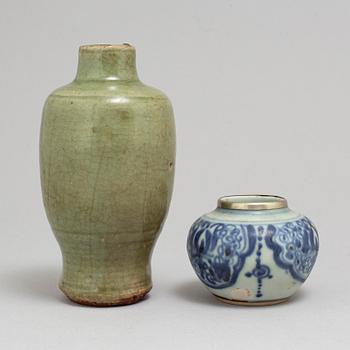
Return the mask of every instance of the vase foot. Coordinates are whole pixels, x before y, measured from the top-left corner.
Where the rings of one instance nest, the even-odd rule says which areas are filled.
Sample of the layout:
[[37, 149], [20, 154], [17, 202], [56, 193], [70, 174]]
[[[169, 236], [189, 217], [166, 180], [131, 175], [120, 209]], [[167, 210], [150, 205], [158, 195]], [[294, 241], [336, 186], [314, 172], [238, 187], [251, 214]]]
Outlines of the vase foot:
[[260, 301], [252, 301], [232, 300], [228, 299], [215, 295], [214, 296], [220, 301], [229, 304], [243, 306], [267, 306], [274, 305], [278, 304], [283, 303], [289, 300], [289, 298], [278, 299], [274, 300]]
[[133, 304], [138, 302], [144, 299], [147, 294], [148, 294], [152, 287], [148, 288], [140, 291], [136, 294], [131, 295], [116, 299], [108, 298], [108, 300], [103, 300], [103, 296], [97, 300], [89, 297], [80, 296], [70, 294], [61, 288], [60, 288], [67, 298], [73, 302], [79, 304], [87, 306], [99, 307], [103, 307], [120, 306]]

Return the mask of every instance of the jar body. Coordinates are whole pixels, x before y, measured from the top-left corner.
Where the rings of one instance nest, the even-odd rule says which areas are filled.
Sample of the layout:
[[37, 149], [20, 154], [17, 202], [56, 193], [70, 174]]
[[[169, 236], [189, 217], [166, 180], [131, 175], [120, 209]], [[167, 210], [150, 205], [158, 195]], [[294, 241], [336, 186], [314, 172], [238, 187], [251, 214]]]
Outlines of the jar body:
[[187, 248], [191, 263], [197, 275], [212, 293], [223, 301], [236, 303], [269, 304], [281, 302], [293, 295], [309, 275], [317, 257], [318, 247], [318, 234], [313, 224], [304, 216], [295, 213], [287, 208], [270, 210], [250, 211], [232, 210], [218, 208], [212, 212], [203, 216], [192, 225], [188, 239]]
[[49, 96], [44, 107], [41, 131], [40, 150], [41, 178], [44, 203], [49, 222], [61, 248], [63, 259], [63, 272], [59, 287], [69, 298], [76, 302], [91, 305], [113, 305], [133, 303], [142, 298], [151, 288], [151, 253], [166, 216], [172, 194], [175, 154], [175, 133], [172, 107], [166, 96], [157, 90], [146, 86], [137, 81], [102, 80], [73, 81], [75, 82], [57, 90]]

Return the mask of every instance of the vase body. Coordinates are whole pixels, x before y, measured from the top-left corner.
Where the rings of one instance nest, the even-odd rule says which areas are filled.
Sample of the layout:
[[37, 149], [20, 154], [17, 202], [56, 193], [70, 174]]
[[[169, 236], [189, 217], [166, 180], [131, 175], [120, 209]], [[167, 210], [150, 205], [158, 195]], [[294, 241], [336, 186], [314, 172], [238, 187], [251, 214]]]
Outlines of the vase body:
[[80, 47], [77, 77], [72, 83], [56, 90], [47, 98], [44, 108], [41, 128], [40, 151], [41, 180], [44, 204], [49, 222], [60, 246], [63, 258], [63, 272], [60, 283], [61, 290], [73, 301], [89, 305], [116, 305], [133, 303], [143, 298], [152, 286], [150, 261], [153, 247], [160, 232], [168, 210], [172, 192], [175, 156], [175, 132], [172, 108], [166, 96], [160, 91], [142, 84], [138, 79], [135, 66], [135, 49], [128, 44], [118, 45], [89, 45]]
[[187, 247], [189, 258], [194, 269], [199, 278], [213, 294], [221, 300], [228, 303], [248, 305], [266, 305], [278, 303], [286, 300], [293, 295], [309, 275], [316, 259], [319, 245], [318, 234], [314, 225], [305, 216], [295, 213], [287, 207], [287, 203], [282, 197], [255, 195], [253, 196], [232, 196], [219, 198], [219, 207], [212, 212], [201, 217], [192, 225], [188, 238]]

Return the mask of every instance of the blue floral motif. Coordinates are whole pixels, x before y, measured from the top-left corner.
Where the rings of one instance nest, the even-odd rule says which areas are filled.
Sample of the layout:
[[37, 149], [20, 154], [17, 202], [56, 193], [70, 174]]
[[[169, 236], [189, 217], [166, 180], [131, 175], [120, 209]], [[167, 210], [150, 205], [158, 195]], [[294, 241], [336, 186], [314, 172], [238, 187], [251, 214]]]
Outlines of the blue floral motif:
[[251, 255], [255, 247], [257, 239], [253, 225], [240, 225], [217, 223], [199, 219], [192, 226], [190, 232], [187, 246], [188, 252], [192, 265], [200, 279], [209, 287], [219, 289], [229, 287], [235, 283], [244, 265], [247, 256]]
[[310, 273], [316, 259], [319, 247], [318, 234], [313, 224], [305, 216], [301, 219], [293, 222], [284, 223], [280, 228], [273, 225], [268, 225], [268, 231], [265, 237], [266, 245], [273, 250], [274, 260], [278, 266], [288, 271], [293, 277], [295, 279], [301, 282], [304, 282]]
[[255, 260], [256, 264], [253, 270], [245, 273], [246, 278], [255, 277], [257, 281], [257, 290], [256, 297], [262, 297], [263, 280], [273, 278], [270, 267], [262, 262], [262, 253], [263, 243], [273, 251], [273, 257], [277, 266], [289, 272], [296, 281], [304, 282], [310, 273], [316, 259], [319, 247], [318, 233], [308, 218], [304, 217], [298, 220], [275, 225], [270, 224], [257, 226], [242, 224], [235, 224], [214, 222], [199, 218], [192, 226], [188, 237], [187, 248], [191, 263], [199, 278], [209, 287], [216, 289], [229, 287], [235, 284], [247, 258], [255, 252], [256, 256]]

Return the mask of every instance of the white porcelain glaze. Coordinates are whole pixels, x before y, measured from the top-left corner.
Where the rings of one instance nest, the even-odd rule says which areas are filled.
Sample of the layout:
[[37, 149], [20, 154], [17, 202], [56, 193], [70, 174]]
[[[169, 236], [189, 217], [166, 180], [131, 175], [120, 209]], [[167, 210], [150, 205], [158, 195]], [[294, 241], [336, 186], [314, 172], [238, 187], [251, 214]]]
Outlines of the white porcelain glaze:
[[[217, 208], [213, 211], [200, 217], [192, 226], [189, 234], [187, 248], [190, 259], [196, 273], [200, 279], [214, 295], [231, 301], [256, 302], [276, 301], [287, 298], [294, 294], [308, 276], [316, 260], [318, 249], [318, 234], [311, 220], [287, 208], [260, 210], [241, 210]], [[258, 196], [251, 201], [259, 201]]]

